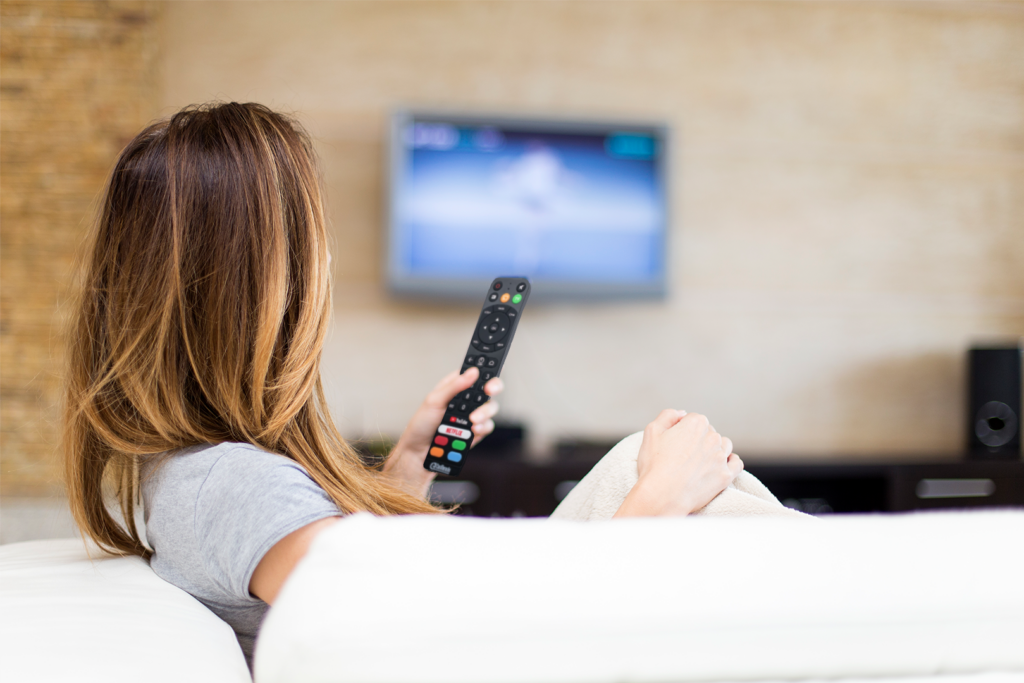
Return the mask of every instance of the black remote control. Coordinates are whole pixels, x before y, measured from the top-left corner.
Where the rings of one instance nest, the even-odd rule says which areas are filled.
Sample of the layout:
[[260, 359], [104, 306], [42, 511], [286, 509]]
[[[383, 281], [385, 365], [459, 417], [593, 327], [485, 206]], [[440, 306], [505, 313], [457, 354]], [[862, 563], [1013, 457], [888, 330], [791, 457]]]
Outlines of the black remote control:
[[456, 396], [449, 404], [423, 464], [426, 469], [444, 475], [457, 476], [465, 463], [465, 459], [474, 437], [469, 418], [470, 413], [490, 398], [482, 389], [488, 380], [499, 375], [530, 292], [529, 280], [525, 276], [497, 277], [489, 287], [483, 308], [462, 366], [461, 373], [476, 365], [481, 374], [474, 386]]

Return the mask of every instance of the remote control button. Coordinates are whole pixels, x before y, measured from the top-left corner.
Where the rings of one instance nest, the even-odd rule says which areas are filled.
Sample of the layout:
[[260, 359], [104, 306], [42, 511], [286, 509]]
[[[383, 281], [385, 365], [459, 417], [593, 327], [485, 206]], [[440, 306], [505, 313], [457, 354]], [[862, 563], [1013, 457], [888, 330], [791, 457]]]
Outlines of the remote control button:
[[517, 314], [514, 310], [510, 310], [507, 314], [509, 317], [509, 318], [513, 319], [515, 318]]
[[488, 352], [493, 352], [495, 347], [491, 345], [481, 345], [480, 347], [480, 351], [490, 353]]
[[512, 303], [514, 304], [518, 304], [520, 303], [522, 299], [522, 295], [518, 294], [517, 294], [512, 297]]
[[485, 402], [489, 397], [485, 394], [481, 393], [477, 393], [473, 399], [477, 404], [481, 404]]
[[458, 452], [450, 451], [447, 456], [450, 461], [454, 462], [458, 462], [462, 460], [462, 454]]
[[494, 377], [494, 372], [484, 371], [481, 376], [480, 381], [483, 383], [485, 383], [489, 380]]
[[471, 342], [471, 345], [475, 348], [479, 350], [482, 344], [482, 343], [479, 339], [474, 337]]
[[501, 303], [507, 303], [511, 297], [509, 293], [505, 292], [500, 298]]
[[510, 309], [506, 306], [499, 305], [494, 307], [494, 311], [499, 312], [508, 312]]
[[504, 338], [507, 334], [511, 326], [511, 321], [508, 315], [503, 312], [496, 312], [482, 316], [480, 324], [478, 328], [478, 336], [484, 343], [489, 344], [496, 342]]
[[497, 363], [497, 359], [493, 358], [489, 358], [486, 362], [487, 367], [491, 368], [496, 367]]
[[438, 433], [462, 439], [468, 439], [472, 436], [472, 432], [466, 429], [462, 429], [448, 425], [442, 425], [437, 429]]
[[436, 447], [432, 447], [429, 452], [430, 455], [434, 457], [439, 457], [439, 458], [444, 456], [444, 450], [440, 448]]
[[505, 348], [506, 344], [503, 342], [498, 342], [494, 344], [494, 347], [499, 350], [501, 350]]
[[461, 417], [455, 416], [451, 416], [449, 419], [450, 422], [462, 426], [469, 426], [470, 424], [469, 420]]
[[464, 412], [462, 413], [468, 412], [470, 406], [466, 403], [460, 403], [457, 408], [460, 412]]
[[494, 283], [493, 288], [496, 291], [501, 289], [503, 284], [499, 281]]
[[[486, 316], [489, 315], [494, 312], [495, 308], [487, 308], [482, 311], [482, 316]], [[499, 308], [505, 308], [503, 307], [496, 307]]]
[[438, 435], [434, 439], [434, 443], [440, 446], [445, 446], [448, 442], [448, 437]]
[[452, 443], [452, 448], [459, 451], [465, 450], [467, 445], [465, 441], [455, 439]]
[[525, 283], [520, 283], [515, 289], [519, 292], [523, 292], [527, 288], [527, 284]]
[[482, 367], [485, 365], [486, 361], [487, 360], [485, 356], [479, 356], [476, 360], [475, 365], [478, 367]]
[[472, 391], [468, 391], [463, 394], [462, 399], [465, 401], [471, 400], [472, 396]]
[[448, 405], [448, 409], [452, 410], [455, 408], [455, 404], [454, 402], [450, 402]]
[[490, 301], [495, 301], [499, 298], [498, 297], [497, 293], [491, 293], [488, 297]]
[[473, 365], [476, 363], [477, 357], [473, 355], [468, 355], [466, 358], [465, 363], [469, 365]]

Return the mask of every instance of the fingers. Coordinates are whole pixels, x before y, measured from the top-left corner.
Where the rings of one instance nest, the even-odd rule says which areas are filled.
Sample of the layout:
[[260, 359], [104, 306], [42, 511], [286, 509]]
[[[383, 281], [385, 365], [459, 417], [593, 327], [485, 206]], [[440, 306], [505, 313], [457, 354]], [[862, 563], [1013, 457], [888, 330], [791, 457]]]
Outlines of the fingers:
[[734, 478], [744, 469], [744, 465], [739, 456], [732, 452], [728, 457], [727, 464]]
[[485, 422], [493, 418], [499, 412], [499, 404], [495, 401], [492, 400], [485, 403], [472, 412], [469, 416], [471, 422], [475, 424]]
[[[471, 428], [475, 436], [473, 444], [474, 446], [483, 438], [493, 432], [495, 424], [492, 418], [499, 412], [499, 405], [495, 400], [490, 400], [472, 412], [469, 416], [472, 426]], [[497, 390], [500, 391], [503, 387], [499, 385]], [[489, 386], [494, 380], [488, 383]]]
[[471, 367], [461, 374], [456, 376], [454, 383], [456, 386], [455, 393], [466, 389], [472, 386], [476, 382], [479, 377], [479, 369], [475, 367]]
[[450, 373], [443, 378], [427, 396], [426, 402], [435, 407], [446, 406], [456, 394], [467, 389], [473, 385], [479, 377], [479, 370], [474, 366], [461, 375], [456, 372]]
[[690, 413], [682, 415], [679, 422], [682, 422], [684, 426], [694, 429], [701, 433], [715, 432], [710, 426], [707, 416], [697, 413]]
[[686, 412], [674, 409], [665, 409], [660, 413], [656, 419], [647, 426], [647, 430], [662, 431], [666, 431], [678, 423], [686, 414]]
[[475, 424], [472, 426], [472, 430], [475, 436], [473, 446], [477, 444], [479, 440], [493, 432], [496, 424], [491, 420], [487, 420], [484, 422], [479, 424]]
[[488, 395], [493, 397], [501, 393], [504, 389], [504, 383], [498, 376], [488, 381], [484, 386], [484, 392]]

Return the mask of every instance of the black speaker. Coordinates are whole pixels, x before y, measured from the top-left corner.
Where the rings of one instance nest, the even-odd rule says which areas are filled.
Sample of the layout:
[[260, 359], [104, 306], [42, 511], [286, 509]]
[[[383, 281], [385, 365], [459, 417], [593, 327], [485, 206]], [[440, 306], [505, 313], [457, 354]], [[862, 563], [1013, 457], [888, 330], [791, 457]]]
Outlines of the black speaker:
[[971, 348], [969, 354], [969, 411], [968, 415], [969, 433], [969, 457], [973, 459], [1019, 459], [1021, 455], [1021, 407], [1022, 393], [1021, 350], [1019, 346], [996, 348]]

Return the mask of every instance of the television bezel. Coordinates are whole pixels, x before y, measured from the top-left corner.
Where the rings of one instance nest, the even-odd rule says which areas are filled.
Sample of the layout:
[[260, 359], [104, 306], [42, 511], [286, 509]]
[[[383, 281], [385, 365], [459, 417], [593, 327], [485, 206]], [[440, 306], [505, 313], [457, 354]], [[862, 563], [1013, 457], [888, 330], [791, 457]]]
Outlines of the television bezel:
[[395, 252], [397, 225], [397, 208], [408, 155], [404, 146], [403, 133], [408, 124], [418, 122], [452, 124], [458, 126], [491, 126], [504, 130], [545, 133], [591, 134], [630, 133], [650, 135], [656, 139], [659, 151], [654, 160], [664, 219], [659, 247], [662, 258], [660, 279], [641, 283], [622, 283], [578, 280], [562, 281], [531, 278], [533, 285], [531, 296], [535, 302], [575, 299], [602, 300], [631, 299], [659, 299], [665, 297], [669, 287], [670, 243], [672, 224], [670, 195], [671, 179], [670, 173], [671, 131], [666, 123], [638, 120], [567, 118], [485, 114], [418, 109], [397, 109], [391, 113], [386, 158], [387, 199], [385, 208], [386, 238], [384, 262], [388, 291], [395, 297], [452, 301], [477, 300], [493, 277], [520, 275], [516, 273], [499, 273], [479, 278], [443, 278], [410, 274], [402, 269]]

